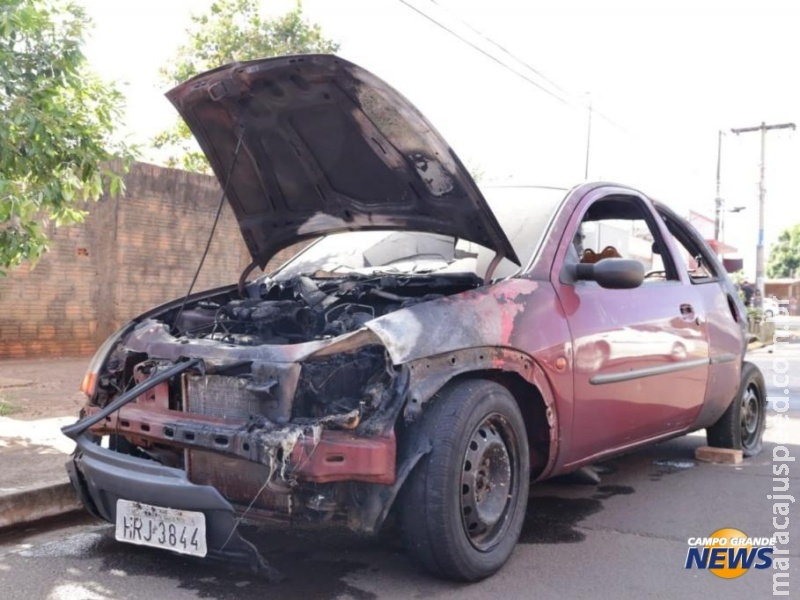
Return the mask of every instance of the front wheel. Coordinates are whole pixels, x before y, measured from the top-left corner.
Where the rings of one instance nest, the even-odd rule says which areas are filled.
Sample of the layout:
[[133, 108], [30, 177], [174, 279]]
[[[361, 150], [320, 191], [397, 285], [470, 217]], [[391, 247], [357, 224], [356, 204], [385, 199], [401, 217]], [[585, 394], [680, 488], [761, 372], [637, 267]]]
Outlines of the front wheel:
[[707, 429], [707, 441], [710, 446], [723, 448], [740, 449], [746, 457], [758, 455], [762, 448], [762, 441], [766, 423], [766, 389], [762, 373], [753, 363], [745, 362], [742, 369], [741, 383], [736, 395], [726, 411], [715, 424]]
[[401, 498], [400, 516], [404, 541], [410, 555], [424, 568], [436, 576], [462, 581], [476, 581], [494, 574], [509, 558], [518, 540], [525, 516], [529, 484], [529, 453], [524, 421], [515, 400], [506, 388], [494, 382], [474, 379], [448, 384], [437, 396], [411, 432], [411, 443], [428, 438], [432, 450], [422, 458], [404, 486]]

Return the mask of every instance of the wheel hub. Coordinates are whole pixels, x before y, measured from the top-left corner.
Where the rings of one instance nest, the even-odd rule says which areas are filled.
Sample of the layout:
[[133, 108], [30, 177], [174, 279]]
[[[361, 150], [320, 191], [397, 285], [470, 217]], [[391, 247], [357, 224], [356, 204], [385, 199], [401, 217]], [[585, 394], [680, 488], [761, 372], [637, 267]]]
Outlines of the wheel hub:
[[506, 443], [492, 419], [488, 417], [475, 431], [468, 442], [463, 464], [461, 480], [461, 507], [463, 524], [470, 541], [478, 548], [492, 544], [497, 534], [502, 528], [512, 490], [512, 461]]
[[752, 388], [748, 387], [745, 391], [742, 397], [741, 422], [742, 443], [746, 446], [751, 443], [757, 434], [760, 416], [760, 409], [758, 396]]

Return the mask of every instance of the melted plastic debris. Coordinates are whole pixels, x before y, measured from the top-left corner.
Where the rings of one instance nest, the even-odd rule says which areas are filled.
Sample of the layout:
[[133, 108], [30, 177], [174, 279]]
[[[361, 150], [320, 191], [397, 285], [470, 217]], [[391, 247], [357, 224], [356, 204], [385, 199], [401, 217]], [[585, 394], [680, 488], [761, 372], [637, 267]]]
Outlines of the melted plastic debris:
[[360, 411], [355, 409], [346, 413], [328, 416], [317, 419], [311, 424], [291, 424], [271, 427], [262, 421], [259, 425], [258, 438], [265, 451], [266, 460], [264, 464], [271, 467], [273, 462], [277, 461], [281, 463], [280, 469], [281, 477], [285, 480], [285, 471], [289, 460], [296, 445], [301, 439], [310, 437], [314, 448], [319, 444], [323, 428], [328, 425], [351, 429], [358, 425], [360, 418]]

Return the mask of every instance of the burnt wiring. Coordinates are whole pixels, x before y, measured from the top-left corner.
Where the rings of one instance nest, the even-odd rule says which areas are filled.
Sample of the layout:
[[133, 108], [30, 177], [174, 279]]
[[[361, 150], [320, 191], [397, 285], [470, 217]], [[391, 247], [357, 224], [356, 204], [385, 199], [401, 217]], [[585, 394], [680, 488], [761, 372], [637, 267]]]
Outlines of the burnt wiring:
[[[224, 549], [236, 533], [240, 525], [249, 513], [262, 493], [273, 484], [277, 474], [282, 481], [293, 484], [295, 480], [286, 478], [286, 471], [293, 449], [302, 437], [306, 437], [308, 427], [298, 427], [285, 434], [283, 439], [277, 444], [269, 445], [265, 443], [264, 447], [269, 449], [267, 455], [269, 459], [268, 472], [263, 483], [253, 497], [245, 509], [236, 520], [220, 550]], [[313, 447], [306, 460], [310, 460], [319, 444], [321, 437], [321, 426], [314, 426], [310, 427], [313, 443]]]
[[227, 538], [220, 548], [220, 551], [224, 550], [237, 531], [239, 526], [250, 511], [259, 497], [268, 487], [274, 475], [275, 471], [273, 464], [270, 464], [269, 468], [270, 470], [264, 482], [253, 497], [251, 501], [242, 513], [234, 522], [234, 524]]
[[323, 381], [317, 387], [310, 381], [306, 382], [312, 392], [316, 394], [320, 394], [322, 390], [332, 378], [336, 375], [343, 369], [349, 367], [349, 364], [345, 363], [335, 367], [331, 371]]

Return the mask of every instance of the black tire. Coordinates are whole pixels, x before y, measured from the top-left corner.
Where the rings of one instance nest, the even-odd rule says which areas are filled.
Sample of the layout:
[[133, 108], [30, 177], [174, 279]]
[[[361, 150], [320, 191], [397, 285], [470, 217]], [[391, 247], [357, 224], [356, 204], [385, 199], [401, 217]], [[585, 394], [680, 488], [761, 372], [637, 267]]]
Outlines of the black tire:
[[735, 397], [726, 411], [715, 424], [707, 429], [707, 439], [709, 446], [742, 450], [744, 456], [748, 457], [758, 455], [762, 448], [763, 435], [766, 424], [766, 389], [762, 373], [754, 364], [744, 361], [740, 386]]
[[476, 581], [491, 576], [505, 564], [517, 543], [525, 517], [529, 485], [529, 452], [524, 420], [514, 398], [505, 387], [487, 380], [467, 379], [448, 384], [432, 401], [418, 422], [411, 426], [409, 443], [419, 443], [429, 438], [432, 450], [421, 459], [404, 486], [399, 504], [402, 533], [407, 551], [418, 564], [436, 576], [461, 581]]
[[772, 318], [773, 316], [773, 311], [770, 309], [768, 309], [764, 311], [764, 317], [767, 318]]

